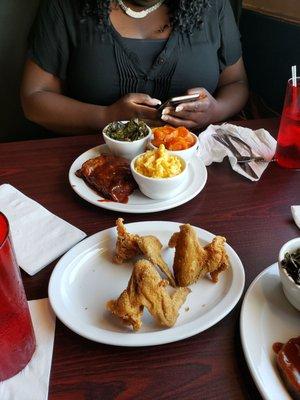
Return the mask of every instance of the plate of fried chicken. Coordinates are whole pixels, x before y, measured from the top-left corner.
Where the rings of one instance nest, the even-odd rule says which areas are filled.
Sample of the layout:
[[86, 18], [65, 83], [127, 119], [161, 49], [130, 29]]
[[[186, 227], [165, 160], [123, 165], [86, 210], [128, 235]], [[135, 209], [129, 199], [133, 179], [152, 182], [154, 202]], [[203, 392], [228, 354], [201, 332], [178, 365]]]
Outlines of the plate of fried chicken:
[[73, 331], [86, 338], [102, 343], [120, 346], [152, 346], [177, 341], [197, 334], [207, 329], [225, 317], [235, 306], [243, 291], [245, 278], [242, 262], [224, 237], [214, 235], [200, 228], [185, 224], [163, 221], [138, 222], [125, 225], [123, 219], [118, 218], [115, 227], [104, 230], [82, 241], [63, 256], [54, 269], [49, 284], [49, 298], [53, 309], [59, 319]]
[[72, 188], [80, 197], [90, 203], [103, 208], [120, 212], [133, 213], [146, 213], [162, 211], [176, 207], [189, 201], [199, 194], [206, 184], [207, 178], [207, 171], [205, 166], [200, 157], [194, 156], [189, 163], [185, 181], [182, 186], [182, 191], [174, 197], [164, 200], [154, 200], [143, 195], [140, 191], [131, 173], [129, 161], [121, 157], [112, 155], [106, 145], [100, 145], [89, 150], [79, 156], [72, 164], [69, 171], [69, 181]]

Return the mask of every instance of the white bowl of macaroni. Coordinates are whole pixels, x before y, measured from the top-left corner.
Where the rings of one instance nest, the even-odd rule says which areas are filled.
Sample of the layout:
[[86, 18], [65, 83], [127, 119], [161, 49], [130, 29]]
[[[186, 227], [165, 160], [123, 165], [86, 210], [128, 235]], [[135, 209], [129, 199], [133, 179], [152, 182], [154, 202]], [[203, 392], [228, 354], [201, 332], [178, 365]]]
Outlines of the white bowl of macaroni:
[[130, 165], [132, 174], [138, 185], [141, 192], [146, 196], [152, 199], [159, 200], [164, 200], [175, 196], [181, 192], [187, 175], [187, 165], [185, 160], [179, 156], [173, 156], [167, 151], [163, 145], [160, 145], [158, 149], [154, 150], [150, 150], [137, 156], [132, 160]]

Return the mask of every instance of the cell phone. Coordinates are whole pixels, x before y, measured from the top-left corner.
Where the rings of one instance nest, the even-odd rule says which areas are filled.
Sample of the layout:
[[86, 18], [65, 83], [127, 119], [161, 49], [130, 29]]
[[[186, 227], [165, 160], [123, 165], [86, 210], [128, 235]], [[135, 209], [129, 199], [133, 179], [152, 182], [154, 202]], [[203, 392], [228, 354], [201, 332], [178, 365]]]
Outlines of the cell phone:
[[191, 102], [196, 100], [199, 99], [199, 93], [194, 94], [175, 97], [173, 97], [169, 99], [161, 105], [158, 108], [159, 111], [163, 110], [166, 107], [174, 107], [182, 103]]

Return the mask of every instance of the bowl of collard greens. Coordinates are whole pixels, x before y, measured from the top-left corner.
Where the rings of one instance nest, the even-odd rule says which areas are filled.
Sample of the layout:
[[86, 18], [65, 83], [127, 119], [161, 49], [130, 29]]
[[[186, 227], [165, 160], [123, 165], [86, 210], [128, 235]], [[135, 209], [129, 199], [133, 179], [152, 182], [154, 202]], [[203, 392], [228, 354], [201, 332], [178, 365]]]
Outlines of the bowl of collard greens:
[[284, 244], [280, 250], [278, 262], [279, 272], [281, 280], [284, 293], [286, 297], [293, 306], [300, 311], [300, 237], [291, 240]]
[[136, 156], [144, 152], [147, 145], [151, 137], [152, 133], [151, 128], [142, 120], [136, 118], [129, 121], [115, 121], [107, 125], [103, 130], [103, 137], [105, 142], [109, 148], [112, 154], [119, 156], [124, 157], [131, 160]]

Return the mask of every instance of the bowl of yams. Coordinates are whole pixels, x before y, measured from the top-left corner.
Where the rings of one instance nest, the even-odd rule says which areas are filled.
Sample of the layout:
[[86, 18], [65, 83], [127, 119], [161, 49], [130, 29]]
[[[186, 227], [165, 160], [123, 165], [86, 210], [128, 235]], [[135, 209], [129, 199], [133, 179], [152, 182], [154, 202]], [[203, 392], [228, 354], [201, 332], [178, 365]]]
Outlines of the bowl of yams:
[[186, 127], [180, 126], [176, 128], [169, 125], [158, 127], [152, 129], [152, 135], [148, 145], [149, 149], [153, 150], [158, 149], [161, 144], [163, 144], [170, 154], [174, 156], [178, 156], [184, 159], [188, 163], [190, 160], [196, 153], [198, 146], [198, 137], [194, 133], [190, 132]]

